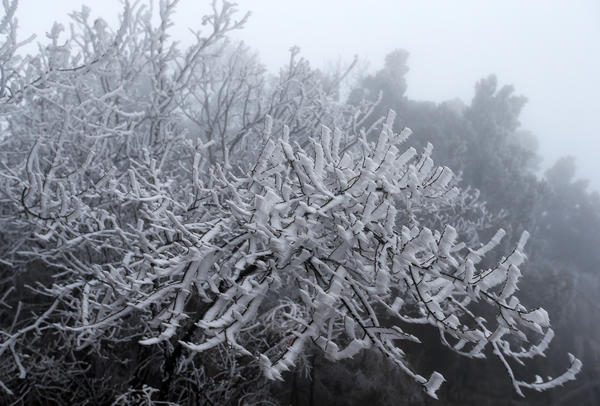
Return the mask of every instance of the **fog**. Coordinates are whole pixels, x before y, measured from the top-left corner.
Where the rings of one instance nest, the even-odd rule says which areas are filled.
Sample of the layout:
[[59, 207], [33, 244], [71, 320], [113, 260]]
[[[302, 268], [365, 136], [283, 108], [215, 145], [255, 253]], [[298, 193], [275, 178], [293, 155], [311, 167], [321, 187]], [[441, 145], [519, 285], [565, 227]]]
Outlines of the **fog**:
[[[475, 82], [492, 73], [497, 74], [500, 84], [510, 84], [529, 100], [521, 115], [522, 127], [532, 131], [540, 141], [540, 153], [544, 158], [542, 169], [552, 165], [559, 156], [571, 155], [576, 157], [578, 176], [592, 180], [592, 189], [600, 190], [600, 97], [600, 2], [594, 0], [566, 1], [557, 0], [495, 1], [462, 0], [449, 2], [384, 0], [374, 3], [352, 0], [321, 1], [317, 0], [288, 1], [248, 0], [239, 2], [240, 11], [251, 11], [252, 15], [246, 27], [233, 35], [259, 51], [262, 60], [270, 70], [275, 71], [289, 60], [288, 49], [293, 45], [300, 45], [302, 54], [316, 67], [325, 67], [340, 60], [350, 62], [355, 55], [368, 64], [367, 73], [380, 68], [387, 53], [399, 47], [410, 52], [407, 96], [417, 100], [442, 101], [459, 97], [468, 104], [472, 97]], [[22, 0], [19, 18], [22, 35], [35, 32], [40, 40], [53, 21], [65, 21], [66, 14], [88, 3], [94, 15], [113, 21], [120, 8], [117, 0], [90, 1], [72, 0]], [[185, 43], [190, 37], [187, 27], [200, 28], [200, 16], [207, 8], [191, 0], [181, 0], [172, 34]]]

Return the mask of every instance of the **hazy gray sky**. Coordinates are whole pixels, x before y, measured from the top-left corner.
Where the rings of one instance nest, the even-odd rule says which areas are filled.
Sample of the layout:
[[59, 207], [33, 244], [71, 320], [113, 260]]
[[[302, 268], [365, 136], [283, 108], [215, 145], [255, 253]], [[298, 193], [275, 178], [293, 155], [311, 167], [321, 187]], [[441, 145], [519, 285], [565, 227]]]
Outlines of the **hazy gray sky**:
[[[497, 73], [500, 84], [513, 84], [518, 93], [527, 96], [529, 101], [522, 114], [522, 125], [538, 136], [545, 166], [549, 165], [558, 157], [569, 154], [577, 157], [579, 176], [593, 179], [593, 189], [600, 190], [600, 0], [455, 0], [451, 1], [415, 0], [411, 1], [391, 0], [242, 0], [237, 2], [241, 11], [252, 10], [252, 16], [245, 29], [234, 35], [260, 52], [262, 59], [269, 69], [274, 70], [287, 61], [289, 46], [300, 45], [303, 54], [317, 68], [340, 58], [350, 61], [355, 54], [370, 61], [371, 70], [379, 69], [387, 52], [402, 47], [410, 52], [408, 82], [408, 96], [414, 99], [439, 101], [459, 97], [468, 103], [472, 97], [475, 81], [491, 73]], [[67, 13], [86, 4], [92, 8], [93, 14], [115, 22], [120, 7], [118, 0], [21, 0], [19, 15], [22, 35], [36, 33], [40, 41], [54, 20], [64, 21]], [[180, 38], [187, 37], [187, 27], [200, 27], [202, 13], [209, 1], [181, 0], [173, 36]]]

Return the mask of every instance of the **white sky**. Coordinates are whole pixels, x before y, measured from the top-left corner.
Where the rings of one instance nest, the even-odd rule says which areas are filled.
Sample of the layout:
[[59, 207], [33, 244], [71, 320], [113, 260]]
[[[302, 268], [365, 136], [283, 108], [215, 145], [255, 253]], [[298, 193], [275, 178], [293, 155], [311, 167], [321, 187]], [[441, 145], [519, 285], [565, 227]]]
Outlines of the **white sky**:
[[[289, 46], [300, 45], [303, 54], [316, 68], [341, 58], [349, 62], [355, 54], [370, 61], [371, 70], [379, 69], [386, 54], [397, 47], [410, 51], [408, 82], [408, 96], [413, 99], [439, 101], [459, 97], [468, 103], [472, 97], [475, 81], [491, 73], [497, 74], [500, 84], [513, 84], [518, 94], [526, 95], [529, 100], [522, 114], [522, 125], [533, 132], [540, 140], [540, 151], [544, 157], [544, 166], [549, 166], [558, 157], [569, 154], [577, 157], [578, 176], [593, 179], [593, 189], [600, 190], [600, 0], [414, 0], [410, 1], [396, 0], [238, 0], [239, 9], [253, 13], [245, 29], [233, 35], [259, 51], [262, 59], [269, 69], [275, 70], [287, 61]], [[19, 18], [22, 38], [31, 33], [38, 33], [38, 40], [44, 40], [44, 34], [55, 20], [64, 22], [67, 13], [86, 4], [92, 8], [93, 15], [115, 21], [120, 8], [118, 0], [20, 0]], [[188, 27], [199, 28], [202, 14], [209, 2], [205, 0], [181, 0], [173, 33], [176, 38], [186, 38]]]

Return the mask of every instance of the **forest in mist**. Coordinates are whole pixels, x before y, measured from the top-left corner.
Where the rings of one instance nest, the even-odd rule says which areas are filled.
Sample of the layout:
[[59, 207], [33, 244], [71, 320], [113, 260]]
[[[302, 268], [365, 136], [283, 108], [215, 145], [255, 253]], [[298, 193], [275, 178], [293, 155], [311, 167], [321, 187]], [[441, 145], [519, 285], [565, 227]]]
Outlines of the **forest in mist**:
[[18, 0], [3, 0], [0, 23], [0, 405], [591, 405], [600, 405], [600, 301], [600, 194], [576, 173], [577, 159], [568, 155], [542, 166], [539, 137], [520, 123], [528, 97], [493, 73], [473, 83], [472, 100], [425, 101], [408, 97], [410, 53], [399, 45], [366, 71], [357, 57], [325, 68], [313, 66], [294, 45], [277, 71], [266, 69], [260, 53], [239, 40], [252, 19], [241, 5], [214, 0], [191, 33], [192, 43], [182, 45], [172, 33], [178, 0], [123, 2], [114, 23], [95, 17], [87, 6], [70, 14], [69, 23], [50, 26], [45, 37], [32, 39], [18, 28]]

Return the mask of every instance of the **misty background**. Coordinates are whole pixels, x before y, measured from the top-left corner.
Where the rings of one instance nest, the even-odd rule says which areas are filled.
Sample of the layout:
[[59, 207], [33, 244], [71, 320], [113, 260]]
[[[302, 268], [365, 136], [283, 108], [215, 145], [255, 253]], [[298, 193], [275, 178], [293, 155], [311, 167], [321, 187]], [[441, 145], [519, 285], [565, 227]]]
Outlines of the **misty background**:
[[[309, 60], [314, 67], [325, 68], [338, 62], [349, 63], [356, 54], [360, 59], [358, 73], [371, 74], [382, 66], [385, 54], [401, 47], [410, 53], [406, 95], [412, 99], [438, 102], [458, 98], [468, 105], [473, 95], [476, 81], [491, 74], [496, 74], [500, 85], [513, 85], [516, 93], [529, 99], [520, 116], [523, 128], [532, 132], [539, 140], [539, 152], [543, 159], [541, 173], [563, 155], [576, 156], [577, 177], [590, 179], [590, 190], [600, 190], [600, 133], [600, 12], [600, 3], [596, 0], [563, 1], [559, 0], [497, 1], [460, 0], [451, 2], [382, 0], [372, 3], [353, 0], [303, 1], [238, 0], [239, 11], [253, 13], [243, 30], [234, 32], [232, 37], [242, 40], [259, 53], [268, 70], [275, 72], [289, 60], [289, 47], [296, 45], [301, 48], [301, 55]], [[35, 42], [44, 41], [46, 32], [54, 21], [68, 22], [67, 14], [85, 4], [91, 7], [93, 16], [115, 23], [122, 7], [118, 0], [89, 1], [73, 0], [22, 0], [18, 12], [21, 39], [32, 33], [37, 35]], [[182, 0], [178, 7], [172, 34], [185, 45], [192, 38], [188, 27], [201, 27], [201, 17], [208, 8], [208, 2]]]

